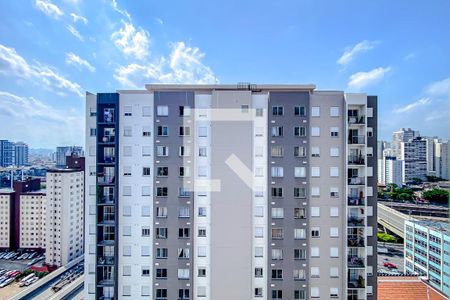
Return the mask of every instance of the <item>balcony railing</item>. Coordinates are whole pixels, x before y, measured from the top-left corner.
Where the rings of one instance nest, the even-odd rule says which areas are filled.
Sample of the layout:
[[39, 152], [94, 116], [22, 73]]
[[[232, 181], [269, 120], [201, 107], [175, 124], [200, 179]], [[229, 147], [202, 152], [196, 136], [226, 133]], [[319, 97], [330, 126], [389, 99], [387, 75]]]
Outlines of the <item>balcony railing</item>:
[[350, 177], [352, 178], [348, 178], [348, 184], [351, 185], [364, 185], [365, 183], [364, 177]]
[[363, 277], [362, 278], [362, 274], [359, 279], [355, 280], [349, 280], [348, 284], [348, 288], [365, 288], [365, 281]]
[[364, 226], [364, 219], [365, 218], [361, 217], [350, 216], [348, 219], [348, 226], [353, 227], [357, 227]]
[[365, 266], [364, 261], [364, 259], [358, 256], [349, 256], [348, 259], [348, 267], [363, 267]]
[[115, 136], [103, 136], [100, 142], [101, 143], [114, 143], [115, 141]]
[[356, 136], [350, 136], [348, 139], [348, 144], [365, 144], [365, 136], [363, 135], [358, 135]]
[[105, 204], [114, 204], [115, 200], [114, 195], [107, 195], [103, 196], [99, 196], [98, 201], [98, 203]]
[[99, 163], [103, 163], [110, 164], [115, 163], [115, 156], [104, 156], [103, 160], [104, 161], [100, 160]]
[[364, 206], [365, 204], [364, 198], [362, 197], [355, 197], [349, 196], [348, 199], [348, 205], [351, 206]]
[[115, 177], [113, 176], [101, 176], [97, 177], [97, 180], [98, 184], [114, 184], [115, 180]]
[[365, 161], [364, 156], [360, 155], [349, 155], [348, 158], [348, 164], [355, 165], [364, 165], [365, 163]]
[[98, 265], [114, 265], [114, 257], [112, 256], [101, 256], [103, 257], [98, 257]]
[[359, 116], [349, 116], [348, 119], [348, 124], [365, 124], [365, 116], [363, 115]]
[[114, 284], [114, 280], [109, 278], [105, 279], [103, 279], [99, 281], [100, 286], [101, 285], [108, 286], [113, 286]]
[[364, 238], [360, 236], [349, 236], [348, 239], [348, 246], [351, 247], [364, 247], [365, 245]]

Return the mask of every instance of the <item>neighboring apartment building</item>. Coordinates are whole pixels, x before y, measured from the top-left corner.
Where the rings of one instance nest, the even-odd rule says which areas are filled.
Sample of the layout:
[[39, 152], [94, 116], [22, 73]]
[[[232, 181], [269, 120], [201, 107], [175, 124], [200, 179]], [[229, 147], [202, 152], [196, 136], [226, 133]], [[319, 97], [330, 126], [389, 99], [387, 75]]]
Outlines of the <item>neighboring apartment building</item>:
[[426, 221], [421, 221], [407, 220], [405, 223], [405, 257], [404, 261], [405, 265], [405, 271], [409, 274], [415, 274], [426, 277], [430, 285], [436, 288], [450, 298], [450, 224], [446, 222]]
[[11, 229], [12, 227], [12, 223], [11, 221], [13, 217], [11, 214], [14, 200], [14, 191], [11, 189], [0, 189], [0, 249], [9, 249], [10, 245], [11, 235], [13, 234]]
[[11, 166], [15, 164], [15, 158], [14, 143], [7, 140], [0, 140], [0, 167], [6, 167]]
[[403, 170], [403, 161], [397, 159], [397, 157], [393, 156], [384, 156], [383, 160], [384, 168], [384, 174], [383, 178], [384, 180], [384, 184], [395, 184], [398, 186], [402, 186], [402, 181], [403, 183], [402, 177], [403, 173], [402, 168]]
[[435, 151], [434, 152], [434, 166], [435, 176], [448, 180], [450, 180], [450, 161], [449, 142], [447, 141], [439, 140], [435, 140], [434, 147]]
[[47, 187], [46, 217], [47, 221], [45, 225], [46, 239], [46, 264], [59, 267], [65, 265], [75, 258], [83, 254], [84, 244], [84, 171], [77, 169], [54, 169], [47, 171], [46, 183]]
[[20, 234], [19, 245], [21, 249], [34, 249], [41, 250], [45, 249], [46, 209], [46, 195], [45, 190], [38, 190], [22, 193], [20, 196]]
[[29, 149], [27, 144], [23, 142], [18, 142], [14, 144], [15, 158], [15, 165], [18, 166], [23, 166], [28, 165], [29, 157]]
[[58, 168], [62, 168], [66, 166], [66, 157], [69, 156], [75, 155], [79, 157], [80, 157], [84, 156], [84, 152], [82, 147], [80, 146], [61, 146], [56, 148], [56, 167]]
[[401, 128], [399, 131], [393, 132], [391, 145], [394, 152], [394, 154], [399, 160], [403, 156], [401, 143], [403, 142], [407, 142], [415, 138], [420, 136], [420, 135], [419, 131], [415, 131], [410, 128]]
[[377, 97], [361, 94], [347, 94], [337, 91], [315, 91], [315, 85], [147, 85], [146, 90], [111, 93], [86, 94], [86, 182], [85, 299], [214, 299], [304, 299], [319, 298], [376, 299], [376, 197]]
[[421, 137], [417, 137], [407, 142], [401, 142], [401, 159], [403, 162], [403, 183], [411, 182], [415, 177], [422, 180], [426, 180], [427, 170], [427, 140]]

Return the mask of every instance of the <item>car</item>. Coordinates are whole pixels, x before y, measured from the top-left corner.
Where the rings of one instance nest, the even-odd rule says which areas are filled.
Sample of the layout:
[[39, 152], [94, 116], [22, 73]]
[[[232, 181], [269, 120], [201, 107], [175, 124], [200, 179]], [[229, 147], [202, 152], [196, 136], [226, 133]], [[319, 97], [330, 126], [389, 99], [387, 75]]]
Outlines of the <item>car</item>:
[[29, 259], [33, 259], [37, 254], [37, 252], [33, 252], [33, 254], [32, 252], [28, 258]]
[[14, 281], [14, 278], [10, 278], [8, 279], [2, 283], [0, 284], [0, 288], [2, 288], [8, 285]]
[[387, 262], [384, 262], [383, 266], [388, 268], [391, 269], [396, 269], [398, 268], [397, 265], [394, 264], [390, 262], [386, 261]]

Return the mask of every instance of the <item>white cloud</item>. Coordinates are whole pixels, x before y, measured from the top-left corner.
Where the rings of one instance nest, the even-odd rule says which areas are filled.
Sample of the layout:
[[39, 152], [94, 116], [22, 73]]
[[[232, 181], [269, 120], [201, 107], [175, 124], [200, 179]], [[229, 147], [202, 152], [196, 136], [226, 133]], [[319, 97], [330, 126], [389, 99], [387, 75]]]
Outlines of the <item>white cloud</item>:
[[364, 87], [375, 84], [379, 82], [384, 78], [385, 74], [389, 72], [391, 69], [391, 67], [383, 68], [384, 67], [380, 67], [367, 72], [358, 72], [350, 76], [349, 80], [348, 85], [349, 88], [358, 90]]
[[437, 81], [432, 83], [427, 86], [426, 91], [427, 94], [435, 96], [443, 96], [450, 97], [450, 78], [447, 78], [440, 81]]
[[431, 103], [432, 102], [430, 98], [423, 98], [414, 102], [398, 108], [394, 110], [394, 112], [399, 113], [403, 113], [408, 112], [418, 107], [426, 105]]
[[35, 3], [36, 8], [37, 8], [43, 12], [48, 16], [57, 19], [63, 15], [64, 15], [64, 13], [58, 6], [54, 4], [49, 0], [36, 0]]
[[0, 74], [8, 76], [15, 76], [19, 78], [32, 80], [36, 83], [44, 84], [44, 86], [60, 94], [63, 94], [68, 91], [83, 97], [83, 94], [80, 85], [67, 79], [48, 66], [37, 63], [33, 65], [28, 63], [25, 59], [16, 52], [14, 48], [9, 48], [0, 44]]
[[163, 25], [164, 22], [163, 21], [161, 18], [155, 18], [155, 21], [162, 25]]
[[84, 17], [80, 15], [74, 14], [76, 13], [71, 13], [70, 15], [72, 18], [74, 23], [77, 23], [79, 21], [83, 22], [86, 25], [88, 22], [87, 18]]
[[121, 9], [119, 8], [116, 0], [111, 0], [111, 4], [114, 10], [120, 14], [124, 16], [130, 21], [131, 21], [131, 16], [125, 9]]
[[122, 20], [123, 26], [117, 31], [112, 34], [111, 38], [116, 46], [118, 48], [127, 56], [131, 55], [140, 60], [144, 59], [149, 53], [150, 36], [148, 32], [141, 28], [138, 30], [136, 30], [133, 24], [126, 22]]
[[357, 44], [352, 47], [348, 47], [337, 61], [337, 63], [341, 65], [345, 65], [349, 63], [350, 61], [354, 59], [354, 57], [361, 53], [367, 52], [368, 51], [374, 48], [378, 41], [371, 41], [365, 40]]
[[196, 47], [187, 47], [184, 42], [178, 42], [171, 45], [171, 52], [168, 59], [163, 57], [154, 63], [140, 64], [130, 64], [126, 66], [119, 66], [113, 77], [125, 87], [134, 88], [150, 82], [173, 83], [195, 83], [199, 84], [212, 83], [216, 83], [216, 78], [213, 72], [209, 67], [204, 65], [202, 61], [205, 55]]
[[69, 32], [81, 41], [83, 42], [84, 41], [84, 37], [78, 32], [78, 30], [71, 25], [69, 24], [67, 24], [66, 27]]
[[87, 61], [81, 58], [77, 55], [71, 52], [70, 53], [66, 53], [66, 63], [74, 65], [80, 67], [84, 67], [91, 72], [95, 72], [95, 67], [93, 66]]

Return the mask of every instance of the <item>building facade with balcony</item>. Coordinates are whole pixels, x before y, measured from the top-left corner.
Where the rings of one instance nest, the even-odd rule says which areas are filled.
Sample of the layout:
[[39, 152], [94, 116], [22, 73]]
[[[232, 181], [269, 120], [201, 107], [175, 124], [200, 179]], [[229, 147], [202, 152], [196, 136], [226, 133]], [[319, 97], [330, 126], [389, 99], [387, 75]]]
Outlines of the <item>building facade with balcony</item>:
[[330, 91], [316, 91], [314, 85], [147, 85], [145, 90], [92, 94], [86, 96], [86, 212], [85, 299], [177, 299], [376, 299], [376, 158], [377, 99], [373, 96]]

